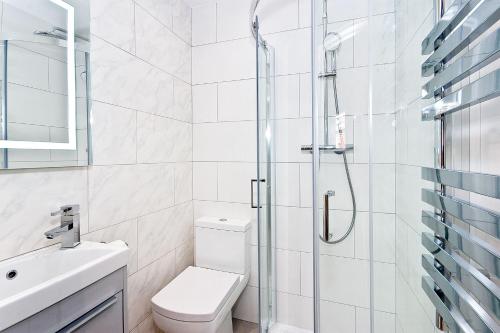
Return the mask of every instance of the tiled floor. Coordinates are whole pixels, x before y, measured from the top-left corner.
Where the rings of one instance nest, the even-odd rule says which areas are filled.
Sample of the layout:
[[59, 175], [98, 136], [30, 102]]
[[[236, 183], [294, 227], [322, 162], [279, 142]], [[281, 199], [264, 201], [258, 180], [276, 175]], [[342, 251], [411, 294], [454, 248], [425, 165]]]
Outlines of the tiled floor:
[[258, 325], [254, 323], [248, 322], [233, 318], [233, 333], [258, 333]]

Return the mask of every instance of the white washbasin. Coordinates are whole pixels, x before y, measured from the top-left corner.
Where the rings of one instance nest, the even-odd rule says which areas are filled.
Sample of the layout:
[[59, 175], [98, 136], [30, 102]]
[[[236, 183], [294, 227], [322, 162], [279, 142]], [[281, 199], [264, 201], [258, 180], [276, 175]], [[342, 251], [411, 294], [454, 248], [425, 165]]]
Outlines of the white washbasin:
[[[60, 244], [0, 262], [0, 331], [50, 306], [106, 276], [127, 264], [128, 252], [128, 246], [122, 241], [115, 241], [110, 243], [82, 242], [79, 246], [69, 249], [60, 249]], [[18, 273], [13, 279], [8, 279], [7, 275], [14, 270]]]

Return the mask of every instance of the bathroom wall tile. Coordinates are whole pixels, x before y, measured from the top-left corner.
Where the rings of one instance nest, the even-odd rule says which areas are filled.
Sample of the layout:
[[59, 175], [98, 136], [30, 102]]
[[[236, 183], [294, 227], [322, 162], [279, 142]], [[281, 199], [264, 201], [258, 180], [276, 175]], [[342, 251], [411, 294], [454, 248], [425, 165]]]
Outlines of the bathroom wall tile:
[[298, 207], [300, 202], [299, 171], [299, 165], [294, 163], [277, 163], [276, 166], [276, 204], [286, 206], [293, 206]]
[[216, 42], [217, 36], [217, 23], [216, 19], [217, 15], [217, 8], [216, 3], [209, 3], [205, 4], [199, 5], [192, 8], [192, 46], [207, 44]]
[[128, 282], [128, 326], [131, 328], [135, 327], [146, 318], [151, 311], [151, 298], [160, 290], [174, 278], [175, 272], [175, 251], [170, 253], [129, 277]]
[[99, 102], [93, 102], [92, 107], [93, 126], [92, 129], [93, 142], [92, 147], [93, 161], [94, 165], [117, 164], [132, 164], [136, 162], [136, 117], [137, 119], [136, 111], [119, 107], [112, 105]]
[[255, 128], [255, 122], [251, 121], [246, 121], [242, 122], [234, 122], [195, 124], [193, 126], [193, 161], [234, 161], [251, 162], [255, 161], [256, 145], [254, 138]]
[[311, 108], [312, 110], [311, 85], [311, 76], [310, 72], [305, 74], [300, 74], [300, 117], [311, 117], [312, 113]]
[[139, 216], [154, 212], [172, 206], [174, 202], [174, 166], [171, 164], [138, 164], [136, 167], [136, 177], [138, 184], [138, 188], [136, 191], [136, 199], [133, 203], [137, 206]]
[[94, 38], [92, 42], [91, 58], [92, 74], [92, 85], [93, 99], [150, 113], [168, 116], [173, 105], [173, 80], [171, 76], [160, 70], [148, 64], [113, 46], [98, 38]]
[[248, 283], [249, 286], [258, 287], [259, 283], [259, 266], [258, 262], [259, 262], [258, 246], [256, 245], [251, 245], [250, 248], [250, 259], [251, 257], [250, 266], [250, 275]]
[[[377, 213], [373, 215], [373, 230], [374, 234], [373, 239], [373, 252], [374, 260], [387, 263], [395, 263], [395, 241], [396, 237], [395, 216], [394, 214], [383, 214]], [[368, 221], [360, 223], [356, 220], [355, 230], [356, 242], [356, 258], [369, 260], [369, 226]]]
[[176, 258], [176, 275], [180, 274], [183, 271], [188, 267], [194, 265], [194, 240], [192, 237], [183, 244], [176, 248], [175, 252]]
[[328, 17], [329, 21], [341, 21], [368, 16], [369, 8], [369, 0], [328, 0]]
[[256, 120], [256, 83], [254, 79], [245, 80], [220, 83], [218, 86], [218, 117], [219, 121], [231, 121]]
[[148, 215], [138, 218], [138, 264], [140, 269], [172, 251], [193, 237], [193, 218], [192, 205], [191, 202], [179, 205]]
[[322, 255], [320, 259], [320, 263], [322, 270], [320, 275], [321, 291], [321, 299], [363, 307], [369, 307], [369, 262], [365, 260], [352, 259]]
[[277, 294], [277, 321], [281, 323], [297, 327], [298, 328], [307, 329], [311, 330], [313, 326], [313, 302], [312, 298], [279, 292]]
[[310, 59], [311, 55], [309, 51], [310, 47], [310, 29], [299, 29], [275, 34], [266, 35], [266, 40], [276, 49], [282, 51], [275, 54], [275, 75], [282, 75], [300, 73], [306, 73], [310, 71]]
[[229, 202], [250, 203], [251, 199], [250, 194], [250, 180], [256, 178], [256, 165], [253, 163], [226, 163], [218, 163], [218, 182], [217, 186], [218, 192], [218, 200]]
[[8, 74], [9, 73], [8, 82], [14, 83], [38, 89], [48, 90], [49, 86], [48, 78], [49, 74], [48, 68], [50, 59], [40, 54], [31, 51], [22, 47], [15, 44], [9, 44], [9, 48], [8, 59], [9, 63]]
[[191, 85], [180, 80], [175, 79], [174, 82], [174, 106], [172, 116], [175, 119], [187, 122], [192, 123], [193, 119], [192, 94]]
[[[373, 163], [395, 163], [395, 116], [391, 114], [385, 115], [373, 115], [373, 140], [372, 144], [373, 150]], [[364, 116], [357, 116], [354, 120], [354, 142], [355, 146], [354, 155], [354, 161], [357, 163], [368, 163], [369, 157], [369, 145], [370, 141], [369, 132], [369, 116], [362, 115]]]
[[240, 297], [235, 304], [233, 311], [233, 317], [239, 319], [255, 323], [258, 322], [259, 315], [258, 314], [258, 294], [258, 288], [250, 286], [247, 286], [242, 293]]
[[299, 109], [300, 101], [299, 103], [300, 94], [299, 81], [300, 75], [290, 75], [288, 76], [280, 76], [275, 78], [275, 114], [273, 118], [281, 119], [282, 118], [299, 118]]
[[1, 191], [0, 196], [3, 203], [0, 213], [3, 222], [0, 234], [0, 260], [4, 259], [59, 242], [60, 238], [51, 241], [44, 238], [43, 233], [59, 224], [60, 217], [50, 217], [50, 212], [57, 210], [60, 206], [75, 203], [80, 205], [81, 234], [88, 232], [87, 175], [86, 170], [80, 169], [57, 169], [59, 170], [17, 171], [2, 172], [0, 176]]
[[236, 40], [193, 47], [192, 50], [192, 70], [193, 84], [208, 83], [255, 78], [255, 47], [253, 38], [245, 38]]
[[[325, 301], [321, 301], [320, 310], [320, 321], [321, 319], [320, 327], [321, 331], [327, 332], [329, 331], [347, 333], [355, 333], [357, 315], [355, 307], [347, 305], [331, 302]], [[359, 333], [368, 332], [370, 331], [368, 330], [364, 331], [360, 331]], [[334, 316], [336, 320], [331, 320], [332, 316]]]
[[213, 162], [193, 162], [193, 199], [204, 200], [217, 200], [218, 190], [217, 163]]
[[[357, 32], [354, 37], [354, 66], [368, 66], [370, 56], [374, 64], [378, 64], [391, 63], [395, 61], [395, 17], [393, 13], [388, 14], [372, 16], [370, 26], [368, 26], [368, 19], [363, 19], [355, 20], [355, 25]], [[368, 45], [371, 45], [371, 50], [368, 49]], [[370, 39], [372, 39], [373, 43], [369, 43]]]
[[392, 113], [396, 110], [395, 102], [396, 104], [395, 68], [395, 64], [386, 64], [382, 65], [377, 65], [373, 67], [373, 74], [372, 78], [373, 82], [372, 86], [373, 92], [373, 114], [385, 113], [383, 114]]
[[193, 110], [193, 123], [212, 122], [216, 122], [218, 118], [218, 99], [217, 84], [205, 84], [203, 85], [194, 85], [192, 88]]
[[386, 312], [395, 313], [395, 264], [379, 263], [378, 262], [374, 264], [374, 303], [375, 309]]
[[300, 118], [298, 119], [282, 119], [274, 121], [275, 143], [276, 156], [275, 158], [277, 162], [310, 162], [311, 156], [302, 152], [300, 149], [302, 145], [306, 145], [311, 143], [312, 131], [311, 118]]
[[337, 68], [340, 69], [345, 68], [349, 68], [353, 66], [354, 52], [354, 39], [355, 31], [354, 20], [346, 20], [348, 21], [337, 22], [328, 24], [328, 31], [331, 32], [337, 33], [341, 39], [341, 44], [339, 50], [337, 54]]
[[128, 255], [128, 267], [127, 265], [128, 274], [130, 275], [136, 272], [138, 267], [138, 261], [137, 256], [138, 252], [137, 235], [137, 220], [133, 219], [122, 223], [86, 234], [82, 236], [82, 240], [98, 242], [111, 242], [115, 240], [123, 240], [127, 245], [129, 250]]
[[192, 18], [191, 7], [183, 0], [172, 0], [173, 26], [173, 32], [191, 46], [192, 34]]
[[259, 17], [260, 31], [262, 35], [296, 29], [299, 27], [299, 16], [298, 11], [299, 9], [298, 0], [291, 0], [279, 3], [279, 10], [277, 10], [277, 4], [272, 2], [259, 3], [259, 5], [256, 13]]
[[192, 158], [192, 125], [188, 123], [143, 113], [138, 113], [137, 126], [137, 160], [141, 163], [148, 163], [190, 161]]
[[277, 206], [276, 209], [276, 247], [280, 249], [309, 252], [312, 252], [312, 229], [310, 228], [312, 221], [312, 209], [308, 208], [287, 207]]
[[370, 12], [372, 15], [376, 15], [381, 14], [393, 12], [395, 11], [395, 0], [373, 0], [370, 4]]
[[[320, 253], [344, 257], [355, 258], [355, 231], [353, 231], [341, 242], [335, 245], [325, 244], [320, 244]], [[346, 233], [350, 226], [352, 219], [352, 211], [334, 210], [330, 210], [331, 229], [332, 239], [339, 239]], [[355, 226], [361, 224], [367, 224], [368, 220], [368, 215], [364, 212], [358, 212], [356, 217]], [[333, 207], [335, 207], [335, 198], [331, 199], [333, 203]], [[322, 225], [320, 228], [320, 233], [324, 232]], [[323, 217], [323, 209], [319, 212]]]
[[193, 166], [192, 162], [187, 162], [183, 163], [175, 163], [175, 204], [177, 204], [192, 200], [193, 196]]
[[134, 2], [131, 0], [93, 0], [91, 3], [91, 33], [110, 42], [114, 45], [130, 53], [135, 53], [134, 22]]
[[163, 332], [155, 325], [152, 314], [151, 316], [150, 314], [146, 319], [141, 322], [134, 330], [133, 333], [159, 333]]
[[249, 0], [241, 0], [236, 2], [231, 0], [222, 0], [217, 2], [217, 41], [223, 41], [246, 37], [249, 37], [251, 33], [248, 21], [251, 1]]
[[136, 6], [136, 34], [137, 56], [147, 61], [169, 73], [187, 82], [191, 82], [191, 46], [171, 32], [168, 28], [161, 24], [140, 7]]
[[301, 263], [300, 253], [292, 251], [284, 250], [280, 250], [276, 249], [276, 288], [278, 292], [283, 292], [295, 294], [300, 294], [301, 284], [301, 268], [300, 261]]
[[[374, 333], [388, 333], [403, 332], [401, 331], [395, 331], [395, 314], [384, 312], [378, 311], [374, 311]], [[362, 333], [370, 331], [370, 311], [367, 309], [357, 307], [356, 310], [356, 321], [355, 319], [356, 327], [356, 333]]]
[[395, 187], [395, 166], [392, 164], [377, 164], [373, 166], [373, 180], [374, 210], [375, 212], [390, 213], [395, 213], [395, 202], [396, 198]]
[[493, 100], [485, 102], [481, 104], [481, 155], [482, 159], [481, 168], [482, 173], [498, 174], [500, 159], [497, 153], [500, 145], [500, 136], [497, 129], [500, 123], [500, 118], [497, 113], [499, 103], [498, 99], [493, 99]]
[[164, 25], [171, 29], [172, 29], [173, 12], [172, 7], [172, 1], [156, 0], [134, 0], [138, 4], [150, 14], [154, 17]]

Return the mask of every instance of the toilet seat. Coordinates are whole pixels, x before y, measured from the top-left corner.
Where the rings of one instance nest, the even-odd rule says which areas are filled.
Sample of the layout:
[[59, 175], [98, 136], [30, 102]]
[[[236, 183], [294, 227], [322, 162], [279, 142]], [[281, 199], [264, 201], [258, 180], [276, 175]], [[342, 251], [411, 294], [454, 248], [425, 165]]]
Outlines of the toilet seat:
[[208, 322], [214, 320], [238, 285], [240, 281], [240, 275], [237, 274], [190, 266], [186, 269], [152, 298], [153, 311], [165, 317], [180, 321], [191, 322]]

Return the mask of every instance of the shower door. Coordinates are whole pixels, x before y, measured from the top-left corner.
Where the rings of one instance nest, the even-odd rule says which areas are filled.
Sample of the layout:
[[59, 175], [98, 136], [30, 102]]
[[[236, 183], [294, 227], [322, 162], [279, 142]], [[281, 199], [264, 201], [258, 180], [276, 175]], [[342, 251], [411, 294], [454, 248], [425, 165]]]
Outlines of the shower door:
[[255, 23], [256, 44], [257, 123], [257, 177], [252, 180], [252, 194], [256, 187], [256, 204], [251, 206], [257, 209], [258, 237], [258, 243], [257, 252], [259, 276], [259, 322], [260, 332], [268, 332], [276, 317], [275, 269], [275, 173], [274, 128], [273, 124], [274, 112], [274, 50], [259, 36], [258, 23], [257, 17]]

